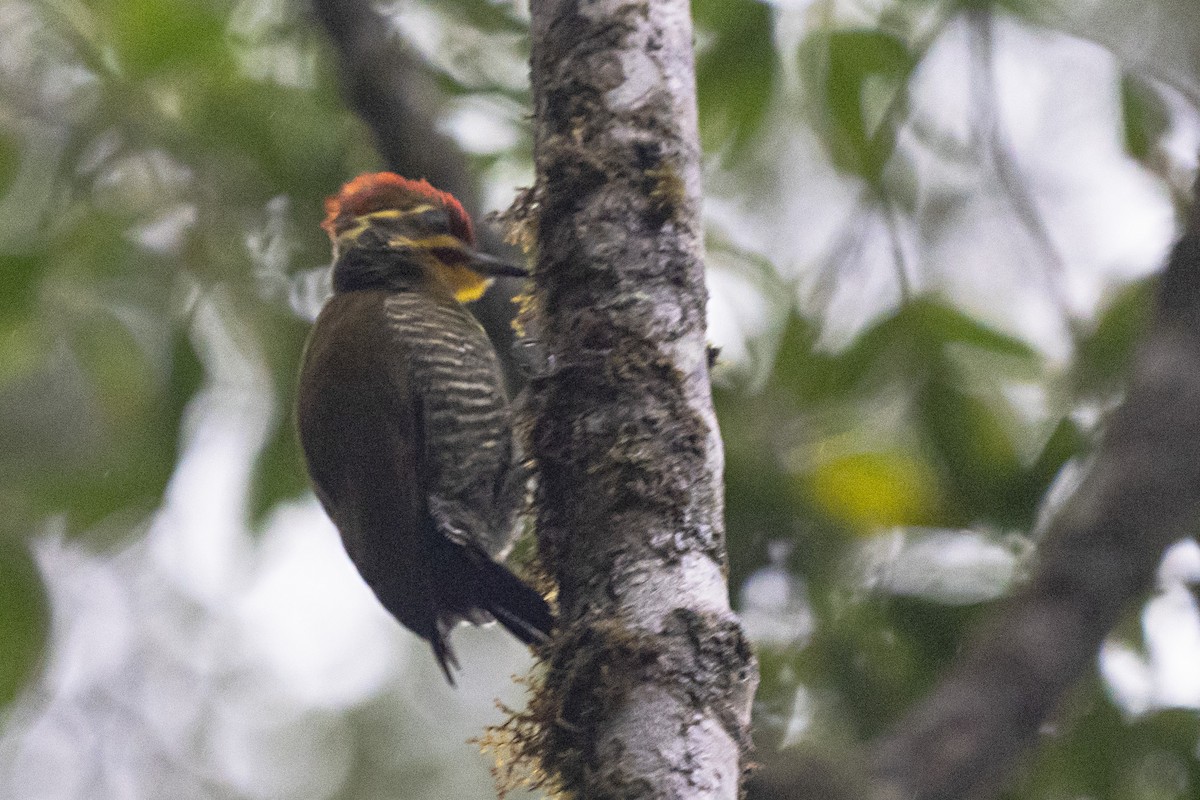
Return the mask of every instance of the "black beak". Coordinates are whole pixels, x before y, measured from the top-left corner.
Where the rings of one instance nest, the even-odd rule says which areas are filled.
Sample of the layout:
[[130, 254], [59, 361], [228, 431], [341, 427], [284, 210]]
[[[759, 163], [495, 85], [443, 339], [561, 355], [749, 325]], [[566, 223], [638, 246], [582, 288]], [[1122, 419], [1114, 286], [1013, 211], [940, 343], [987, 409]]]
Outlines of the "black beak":
[[480, 274], [491, 277], [528, 277], [529, 273], [527, 269], [482, 252], [471, 252], [470, 259], [465, 266]]

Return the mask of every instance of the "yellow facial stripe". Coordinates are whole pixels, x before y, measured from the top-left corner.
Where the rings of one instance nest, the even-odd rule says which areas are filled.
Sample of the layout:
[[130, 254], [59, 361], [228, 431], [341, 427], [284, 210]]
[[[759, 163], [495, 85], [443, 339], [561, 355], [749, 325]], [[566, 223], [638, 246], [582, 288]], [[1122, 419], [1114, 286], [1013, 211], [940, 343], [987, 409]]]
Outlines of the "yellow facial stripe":
[[338, 242], [351, 243], [369, 228], [373, 221], [384, 220], [397, 220], [402, 218], [422, 214], [436, 209], [432, 204], [421, 204], [410, 209], [402, 211], [398, 209], [386, 209], [365, 214], [355, 218], [352, 225], [337, 236]]
[[369, 213], [361, 216], [357, 219], [399, 219], [408, 216], [416, 215], [435, 210], [434, 206], [430, 204], [421, 204], [406, 210], [394, 209], [386, 209]]
[[353, 224], [350, 227], [338, 234], [337, 241], [339, 244], [343, 242], [352, 242], [358, 238], [370, 225], [370, 221], [365, 217], [360, 217], [355, 219]]
[[[409, 249], [423, 256], [421, 260], [434, 277], [448, 287], [459, 302], [472, 302], [481, 298], [493, 281], [462, 264], [449, 264], [436, 256], [433, 251], [446, 250], [464, 253], [464, 259], [471, 252], [466, 244], [456, 236], [446, 233], [414, 238], [396, 234], [387, 239], [387, 244], [391, 247]], [[339, 249], [350, 245], [375, 222], [383, 220], [397, 220], [435, 210], [435, 205], [423, 204], [406, 210], [389, 209], [368, 213], [355, 218], [352, 224], [337, 237], [337, 244]]]
[[445, 249], [457, 251], [466, 251], [463, 242], [454, 236], [446, 234], [416, 239], [404, 237], [394, 237], [388, 240], [389, 245], [396, 247], [405, 247], [420, 251], [425, 251], [427, 256], [426, 262], [434, 276], [449, 287], [458, 301], [463, 303], [478, 300], [485, 292], [492, 281], [464, 265], [447, 263], [433, 254], [434, 250]]
[[[492, 281], [464, 265], [446, 263], [430, 252], [429, 257], [430, 266], [435, 276], [449, 287], [459, 302], [472, 302], [482, 297]], [[413, 239], [408, 237], [396, 236], [388, 240], [388, 244], [394, 247], [405, 247], [417, 250], [433, 251], [441, 249], [465, 252], [466, 248], [461, 240], [450, 234], [440, 234], [433, 236]]]
[[455, 236], [448, 234], [440, 234], [432, 236], [414, 239], [402, 236], [394, 236], [387, 241], [390, 246], [429, 250], [436, 249], [464, 250], [464, 243]]

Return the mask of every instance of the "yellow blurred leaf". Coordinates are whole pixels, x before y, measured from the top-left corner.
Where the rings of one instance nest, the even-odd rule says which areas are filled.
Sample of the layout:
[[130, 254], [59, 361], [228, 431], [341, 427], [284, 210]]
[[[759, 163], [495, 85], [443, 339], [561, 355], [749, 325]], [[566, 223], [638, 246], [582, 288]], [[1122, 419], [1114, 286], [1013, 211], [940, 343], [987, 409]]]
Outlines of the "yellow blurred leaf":
[[816, 505], [828, 515], [863, 529], [927, 523], [935, 516], [939, 505], [939, 493], [936, 476], [926, 464], [908, 455], [895, 452], [873, 452], [843, 456], [821, 463], [805, 477], [806, 486]]

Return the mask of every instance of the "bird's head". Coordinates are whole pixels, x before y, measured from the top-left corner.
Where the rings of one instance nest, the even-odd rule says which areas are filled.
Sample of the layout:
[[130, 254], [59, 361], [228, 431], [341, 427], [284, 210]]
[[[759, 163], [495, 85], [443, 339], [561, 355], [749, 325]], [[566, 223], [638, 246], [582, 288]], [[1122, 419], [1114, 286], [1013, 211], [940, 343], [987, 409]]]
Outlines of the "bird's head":
[[472, 222], [460, 203], [451, 194], [438, 190], [424, 180], [410, 180], [389, 172], [363, 174], [345, 184], [338, 194], [325, 200], [326, 217], [322, 224], [334, 247], [334, 291], [409, 285], [416, 281], [432, 281], [450, 291], [461, 303], [481, 298], [494, 276], [526, 276], [526, 270], [476, 250]]

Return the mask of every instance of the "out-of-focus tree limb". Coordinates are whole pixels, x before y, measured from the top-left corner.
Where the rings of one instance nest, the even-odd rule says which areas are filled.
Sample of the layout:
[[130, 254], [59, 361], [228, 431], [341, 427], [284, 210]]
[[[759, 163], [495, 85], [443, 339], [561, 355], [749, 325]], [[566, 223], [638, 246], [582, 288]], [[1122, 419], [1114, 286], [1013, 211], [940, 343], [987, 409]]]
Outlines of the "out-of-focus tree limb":
[[[406, 48], [385, 17], [367, 0], [313, 0], [313, 11], [337, 51], [344, 92], [349, 104], [370, 128], [378, 150], [389, 170], [414, 178], [427, 178], [433, 185], [456, 196], [475, 219], [480, 218], [479, 194], [467, 167], [467, 159], [451, 138], [436, 129], [440, 92], [418, 58]], [[516, 283], [508, 279], [500, 279], [508, 286], [489, 293], [472, 307], [496, 345], [511, 385], [520, 382], [519, 370], [513, 361], [512, 347], [515, 337], [510, 325], [514, 312], [509, 299], [516, 291]], [[489, 225], [476, 225], [482, 249], [497, 253], [501, 248], [500, 238]]]
[[875, 747], [876, 800], [953, 800], [994, 796], [1064, 695], [1093, 662], [1102, 641], [1128, 607], [1148, 590], [1165, 547], [1195, 532], [1200, 509], [1200, 204], [1195, 204], [1183, 236], [1173, 250], [1159, 286], [1155, 318], [1137, 353], [1126, 399], [1111, 418], [1084, 482], [1050, 525], [1032, 579], [978, 631], [960, 659], [927, 698], [910, 711]]
[[313, 0], [314, 13], [327, 32], [337, 52], [345, 95], [349, 104], [370, 128], [379, 151], [389, 169], [409, 177], [423, 177], [439, 188], [455, 195], [472, 212], [478, 211], [478, 194], [467, 170], [465, 158], [453, 141], [437, 129], [436, 120], [439, 92], [417, 57], [406, 49], [387, 19], [366, 0]]

